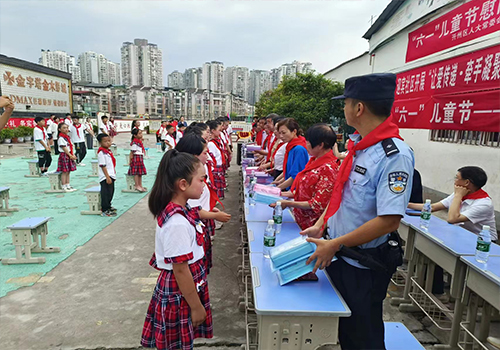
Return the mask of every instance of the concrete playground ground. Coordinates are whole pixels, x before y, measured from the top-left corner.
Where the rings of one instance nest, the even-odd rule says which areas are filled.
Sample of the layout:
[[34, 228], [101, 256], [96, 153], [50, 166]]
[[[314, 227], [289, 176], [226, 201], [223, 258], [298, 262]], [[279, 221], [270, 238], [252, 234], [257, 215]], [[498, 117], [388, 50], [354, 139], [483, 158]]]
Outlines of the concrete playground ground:
[[[147, 194], [121, 193], [125, 180], [123, 174], [128, 169], [123, 166], [129, 139], [128, 135], [119, 135], [115, 141], [119, 147], [117, 188], [114, 201], [119, 212], [119, 217], [82, 216], [79, 211], [87, 208], [82, 189], [96, 185], [98, 179], [86, 177], [91, 172], [90, 161], [94, 152], [89, 152], [84, 167], [78, 167], [70, 183], [80, 191], [67, 194], [43, 194], [49, 186], [47, 178], [26, 179], [23, 175], [29, 171], [25, 159], [21, 159], [25, 145], [14, 145], [14, 155], [7, 155], [0, 144], [0, 186], [11, 186], [11, 206], [18, 207], [19, 211], [10, 216], [0, 218], [0, 258], [15, 257], [10, 233], [5, 230], [7, 226], [26, 217], [50, 216], [54, 218], [49, 224], [48, 245], [61, 247], [61, 253], [43, 254], [48, 262], [40, 265], [0, 265], [0, 349], [5, 350], [78, 349], [142, 349], [139, 345], [144, 319], [158, 273], [148, 263], [154, 250], [155, 223], [147, 207]], [[228, 174], [229, 190], [223, 203], [233, 219], [216, 232], [214, 244], [214, 266], [208, 278], [213, 312], [214, 339], [200, 339], [195, 342], [196, 349], [240, 349], [245, 340], [245, 327], [244, 314], [238, 309], [239, 297], [242, 291], [237, 272], [242, 259], [237, 249], [240, 243], [240, 230], [238, 185], [239, 181], [238, 168], [234, 163]], [[393, 288], [386, 301], [384, 317], [386, 321], [402, 322], [426, 348], [440, 342], [429, 330], [438, 335], [420, 313], [410, 314], [401, 313], [389, 303], [391, 296], [401, 292]], [[147, 135], [145, 145], [151, 147], [146, 165], [149, 174], [144, 177], [144, 185], [150, 189], [162, 154], [156, 152], [153, 135]], [[338, 346], [324, 346], [323, 349], [338, 349]]]

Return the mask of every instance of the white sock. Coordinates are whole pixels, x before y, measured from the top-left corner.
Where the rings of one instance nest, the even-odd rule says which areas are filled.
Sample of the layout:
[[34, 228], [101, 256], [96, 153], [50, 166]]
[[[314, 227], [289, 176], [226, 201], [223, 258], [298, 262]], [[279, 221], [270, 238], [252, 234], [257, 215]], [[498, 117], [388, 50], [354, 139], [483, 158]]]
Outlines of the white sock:
[[63, 183], [62, 188], [63, 189], [65, 189], [69, 186], [66, 184], [64, 185]]

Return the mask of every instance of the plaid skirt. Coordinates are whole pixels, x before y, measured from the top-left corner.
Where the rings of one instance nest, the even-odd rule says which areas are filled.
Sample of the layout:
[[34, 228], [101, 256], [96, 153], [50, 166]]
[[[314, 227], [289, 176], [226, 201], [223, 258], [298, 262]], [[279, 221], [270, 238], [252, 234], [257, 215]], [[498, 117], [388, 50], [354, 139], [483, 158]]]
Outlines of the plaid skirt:
[[68, 172], [75, 171], [76, 169], [76, 165], [75, 161], [70, 159], [70, 158], [65, 152], [59, 154], [57, 172]]
[[207, 281], [206, 282], [205, 264], [202, 258], [194, 263], [189, 265], [190, 270], [196, 286], [200, 283], [198, 294], [202, 304], [206, 311], [207, 317], [203, 324], [194, 329], [192, 324], [189, 305], [182, 295], [172, 270], [161, 270], [147, 313], [142, 333], [141, 345], [144, 347], [155, 348], [159, 350], [193, 350], [193, 340], [197, 338], [213, 338], [212, 318]]
[[129, 166], [128, 175], [146, 175], [147, 173], [144, 163], [143, 156], [134, 154]]
[[204, 261], [205, 259], [205, 266], [207, 275], [208, 275], [213, 265], [212, 264], [212, 243], [211, 238], [215, 233], [215, 221], [212, 219], [206, 219], [201, 221], [205, 224], [204, 230], [205, 236], [205, 240], [203, 246], [205, 254]]
[[224, 199], [224, 190], [226, 187], [225, 171], [223, 166], [216, 166], [213, 170], [214, 184], [213, 184], [216, 190], [219, 199]]
[[229, 150], [226, 150], [225, 152], [226, 160], [225, 169], [228, 169], [230, 166], [231, 159]]

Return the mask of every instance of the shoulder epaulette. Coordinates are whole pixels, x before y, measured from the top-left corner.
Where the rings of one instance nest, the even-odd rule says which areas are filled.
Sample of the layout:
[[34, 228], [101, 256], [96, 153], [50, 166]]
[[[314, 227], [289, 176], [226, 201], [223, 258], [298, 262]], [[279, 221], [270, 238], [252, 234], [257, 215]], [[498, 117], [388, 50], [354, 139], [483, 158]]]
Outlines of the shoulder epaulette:
[[390, 138], [382, 141], [382, 143], [383, 149], [387, 157], [392, 156], [390, 155], [396, 154], [400, 152], [393, 140]]

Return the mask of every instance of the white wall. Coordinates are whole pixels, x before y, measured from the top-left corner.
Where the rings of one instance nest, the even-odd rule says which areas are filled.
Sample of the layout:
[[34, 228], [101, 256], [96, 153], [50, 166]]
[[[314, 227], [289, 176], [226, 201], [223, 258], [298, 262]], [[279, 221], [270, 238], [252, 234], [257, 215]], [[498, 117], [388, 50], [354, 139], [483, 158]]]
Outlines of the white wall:
[[[485, 188], [493, 200], [496, 210], [500, 212], [500, 148], [489, 147], [439, 142], [430, 142], [429, 137], [430, 131], [417, 129], [401, 129], [401, 134], [405, 141], [415, 150], [416, 166], [422, 176], [423, 186], [445, 193], [451, 193], [453, 189], [453, 179], [458, 168], [468, 165], [474, 165], [483, 168], [488, 175], [488, 182]], [[397, 73], [488, 47], [500, 43], [500, 35], [496, 32], [476, 39], [457, 47], [452, 48], [406, 64], [405, 60], [409, 33], [424, 24], [463, 4], [459, 3], [454, 6], [439, 10], [433, 15], [416, 22], [391, 38], [371, 53], [375, 55], [372, 59], [371, 65], [367, 54], [367, 59], [362, 56], [325, 75], [329, 79], [342, 81], [351, 76], [381, 72], [392, 72]]]

